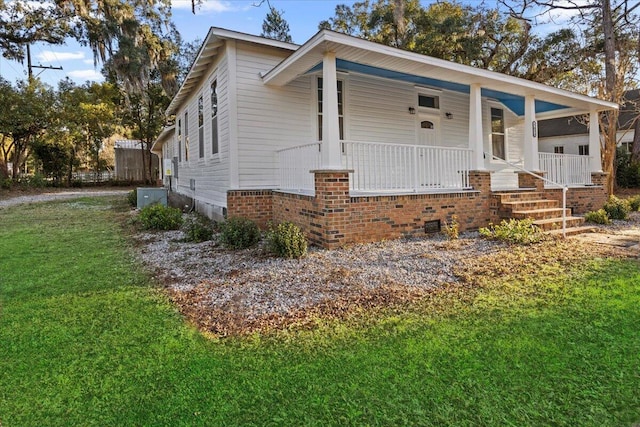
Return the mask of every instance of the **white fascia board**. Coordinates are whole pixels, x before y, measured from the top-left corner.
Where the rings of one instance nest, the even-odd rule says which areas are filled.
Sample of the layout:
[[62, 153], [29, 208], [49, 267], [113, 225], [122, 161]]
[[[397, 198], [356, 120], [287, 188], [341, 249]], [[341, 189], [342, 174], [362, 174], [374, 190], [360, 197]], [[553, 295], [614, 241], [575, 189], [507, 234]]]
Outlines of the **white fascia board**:
[[184, 100], [189, 97], [189, 93], [192, 87], [198, 84], [211, 63], [218, 54], [209, 54], [205, 55], [205, 53], [222, 46], [224, 40], [238, 40], [250, 43], [294, 51], [300, 47], [295, 44], [280, 41], [215, 27], [211, 27], [192, 64], [187, 75], [164, 113], [168, 116], [175, 114], [178, 109]]
[[[295, 69], [295, 65], [305, 63], [304, 56], [311, 54], [318, 55], [330, 45], [337, 51], [341, 47], [361, 50], [367, 53], [372, 53], [431, 67], [453, 73], [450, 81], [466, 84], [477, 83], [484, 87], [521, 95], [533, 95], [540, 99], [540, 95], [550, 95], [555, 98], [561, 98], [597, 106], [597, 111], [618, 109], [618, 105], [614, 103], [571, 92], [542, 84], [492, 71], [481, 69], [395, 48], [327, 30], [321, 30], [292, 54], [263, 76], [263, 83], [281, 86], [286, 84], [307, 70]], [[347, 60], [351, 59], [348, 55], [339, 58]], [[322, 44], [327, 44], [326, 48], [322, 49]]]

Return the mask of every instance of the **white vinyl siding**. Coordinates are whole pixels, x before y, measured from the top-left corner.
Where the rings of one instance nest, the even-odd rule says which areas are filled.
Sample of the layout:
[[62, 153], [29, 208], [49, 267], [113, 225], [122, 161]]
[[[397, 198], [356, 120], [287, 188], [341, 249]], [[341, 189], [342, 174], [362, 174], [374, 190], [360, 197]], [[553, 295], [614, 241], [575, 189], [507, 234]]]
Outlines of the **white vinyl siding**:
[[[204, 79], [202, 85], [194, 90], [193, 95], [176, 113], [177, 117], [184, 119], [185, 112], [189, 111], [189, 135], [199, 135], [198, 106], [199, 97], [203, 96], [203, 114], [205, 119], [203, 128], [204, 152], [204, 158], [193, 157], [193, 149], [198, 146], [197, 141], [191, 141], [191, 155], [188, 162], [184, 159], [180, 165], [178, 185], [175, 189], [182, 194], [195, 197], [196, 201], [221, 208], [226, 207], [226, 197], [229, 186], [229, 167], [228, 163], [229, 143], [229, 113], [228, 108], [229, 96], [227, 59], [222, 48], [221, 52], [221, 58], [213, 64], [211, 70], [217, 81], [218, 103], [218, 155], [212, 155], [211, 139], [211, 123], [206, 118], [211, 116], [210, 93], [213, 74], [208, 78]], [[195, 192], [190, 190], [190, 179], [195, 179]], [[185, 128], [183, 129], [183, 141], [187, 133]]]
[[284, 87], [271, 87], [263, 84], [259, 74], [269, 70], [291, 53], [274, 48], [256, 47], [245, 43], [237, 42], [237, 108], [238, 168], [240, 188], [253, 189], [274, 188], [279, 184], [278, 177], [277, 150], [316, 141], [314, 120], [315, 108], [312, 103], [311, 76], [302, 76]]

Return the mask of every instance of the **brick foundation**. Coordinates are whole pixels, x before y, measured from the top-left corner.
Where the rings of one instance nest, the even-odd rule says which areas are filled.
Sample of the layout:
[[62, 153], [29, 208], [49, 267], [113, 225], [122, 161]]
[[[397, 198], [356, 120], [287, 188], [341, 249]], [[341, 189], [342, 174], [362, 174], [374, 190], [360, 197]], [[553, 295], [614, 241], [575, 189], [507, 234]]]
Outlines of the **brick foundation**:
[[[311, 243], [327, 248], [334, 248], [354, 243], [362, 243], [425, 234], [425, 221], [436, 221], [443, 225], [456, 215], [461, 231], [472, 230], [485, 226], [492, 220], [490, 171], [471, 171], [469, 178], [473, 190], [438, 194], [417, 194], [351, 197], [349, 193], [349, 171], [341, 170], [327, 171], [315, 171], [315, 196], [299, 195], [269, 190], [237, 190], [228, 192], [227, 217], [240, 216], [255, 220], [263, 229], [271, 221], [275, 222], [290, 221], [301, 227]], [[607, 178], [601, 174], [594, 174], [594, 187], [570, 188], [567, 197], [567, 205], [578, 214], [601, 207], [607, 196], [603, 187], [596, 184]], [[545, 190], [542, 181], [529, 175], [530, 179], [522, 175], [521, 186], [539, 189], [549, 198], [562, 200], [562, 190]]]

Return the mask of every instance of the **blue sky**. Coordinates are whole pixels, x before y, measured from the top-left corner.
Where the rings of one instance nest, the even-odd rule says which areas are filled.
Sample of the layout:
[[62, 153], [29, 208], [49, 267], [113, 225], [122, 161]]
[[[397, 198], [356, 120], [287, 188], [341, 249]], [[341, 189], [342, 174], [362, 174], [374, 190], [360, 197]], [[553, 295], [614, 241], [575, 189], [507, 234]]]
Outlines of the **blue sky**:
[[[194, 16], [191, 11], [191, 0], [172, 0], [173, 19], [186, 42], [199, 38], [203, 39], [210, 27], [215, 26], [257, 35], [261, 33], [263, 20], [269, 9], [266, 1], [260, 6], [256, 6], [261, 0], [205, 0]], [[63, 67], [63, 70], [34, 70], [42, 81], [55, 87], [59, 81], [67, 77], [79, 83], [89, 80], [102, 81], [100, 73], [101, 65], [94, 67], [92, 51], [71, 40], [65, 45], [56, 45], [36, 44], [32, 46], [32, 64]], [[303, 43], [316, 33], [319, 22], [333, 16], [336, 4], [352, 4], [354, 0], [270, 0], [271, 5], [277, 9], [284, 11], [284, 17], [290, 25], [290, 33], [295, 43]], [[26, 63], [22, 64], [2, 58], [0, 62], [0, 75], [10, 81], [26, 78]], [[484, 6], [493, 6], [495, 0], [487, 0]], [[422, 0], [422, 4], [428, 4], [435, 0]], [[478, 2], [480, 0], [466, 0], [465, 3]]]

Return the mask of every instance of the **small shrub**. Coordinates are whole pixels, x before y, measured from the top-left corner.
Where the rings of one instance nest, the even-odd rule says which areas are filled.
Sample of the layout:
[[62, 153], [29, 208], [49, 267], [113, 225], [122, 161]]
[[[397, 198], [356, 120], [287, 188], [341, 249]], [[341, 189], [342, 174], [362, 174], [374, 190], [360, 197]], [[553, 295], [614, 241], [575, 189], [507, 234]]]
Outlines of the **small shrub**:
[[158, 204], [153, 204], [142, 208], [138, 217], [143, 229], [160, 230], [172, 230], [179, 229], [182, 224], [182, 213], [179, 209], [165, 206]]
[[268, 234], [268, 247], [270, 251], [277, 256], [285, 258], [299, 258], [305, 256], [307, 252], [307, 241], [301, 229], [296, 225], [290, 222], [283, 222], [271, 228]]
[[608, 201], [604, 204], [603, 208], [607, 213], [610, 219], [623, 220], [627, 218], [630, 211], [630, 205], [628, 201], [620, 199], [612, 194]]
[[542, 230], [537, 226], [533, 224], [533, 220], [529, 219], [522, 220], [510, 219], [509, 221], [504, 220], [498, 225], [491, 225], [486, 228], [480, 228], [479, 232], [483, 236], [492, 239], [506, 241], [511, 243], [526, 244], [530, 244], [540, 242], [544, 237]]
[[127, 200], [128, 204], [132, 207], [136, 207], [137, 205], [137, 189], [134, 189], [127, 193]]
[[195, 242], [203, 242], [211, 239], [213, 235], [213, 223], [205, 216], [197, 213], [190, 215], [188, 215], [183, 224], [182, 228], [184, 232], [186, 241]]
[[607, 213], [604, 209], [599, 209], [599, 210], [585, 213], [585, 218], [586, 222], [590, 222], [598, 224], [605, 224], [605, 225], [610, 223], [609, 217]]
[[640, 195], [636, 195], [627, 199], [627, 200], [629, 204], [631, 212], [640, 211]]
[[448, 239], [449, 240], [457, 240], [459, 237], [459, 223], [457, 220], [457, 215], [452, 215], [450, 222], [445, 221], [444, 226], [444, 232]]
[[4, 179], [0, 179], [0, 188], [4, 189], [9, 190], [12, 188], [13, 182], [10, 178], [6, 178]]
[[250, 247], [258, 243], [261, 237], [259, 229], [255, 222], [249, 219], [240, 217], [233, 217], [226, 220], [224, 223], [220, 224], [220, 243], [229, 248], [234, 249], [241, 249]]

